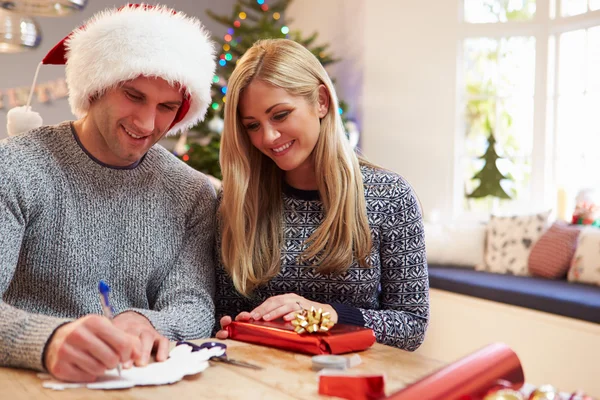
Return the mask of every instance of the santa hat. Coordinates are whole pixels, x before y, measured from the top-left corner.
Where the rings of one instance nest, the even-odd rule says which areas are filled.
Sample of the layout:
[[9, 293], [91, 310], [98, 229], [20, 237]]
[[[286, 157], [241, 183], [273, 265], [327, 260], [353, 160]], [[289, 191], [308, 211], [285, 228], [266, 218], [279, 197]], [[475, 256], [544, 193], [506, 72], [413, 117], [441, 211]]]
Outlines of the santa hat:
[[42, 125], [42, 120], [38, 113], [33, 112], [29, 106], [40, 66], [46, 64], [66, 64], [66, 81], [69, 92], [69, 102], [72, 112], [79, 118], [86, 115], [93, 99], [122, 82], [134, 79], [140, 76], [159, 77], [174, 85], [180, 85], [185, 92], [184, 100], [167, 134], [172, 134], [189, 129], [202, 120], [211, 101], [211, 87], [215, 69], [215, 49], [208, 33], [199, 20], [164, 6], [154, 6], [142, 4], [130, 4], [121, 8], [107, 10], [97, 14], [58, 43], [44, 58], [37, 69], [27, 105], [10, 111], [7, 115], [9, 135], [13, 136]]

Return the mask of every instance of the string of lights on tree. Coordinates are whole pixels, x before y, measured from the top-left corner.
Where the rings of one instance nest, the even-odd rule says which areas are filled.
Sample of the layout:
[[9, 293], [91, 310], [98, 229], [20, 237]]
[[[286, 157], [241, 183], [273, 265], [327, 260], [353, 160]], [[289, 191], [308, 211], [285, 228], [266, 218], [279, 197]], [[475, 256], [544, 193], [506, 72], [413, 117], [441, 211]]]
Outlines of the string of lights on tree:
[[[221, 179], [221, 174], [218, 159], [221, 132], [223, 128], [223, 109], [227, 99], [227, 82], [238, 60], [257, 40], [272, 38], [288, 38], [301, 44], [311, 51], [324, 67], [337, 61], [329, 51], [329, 44], [315, 45], [318, 36], [316, 32], [304, 38], [299, 31], [290, 29], [288, 24], [293, 21], [285, 19], [285, 11], [293, 0], [237, 0], [230, 15], [218, 15], [210, 10], [205, 11], [209, 17], [219, 23], [228, 27], [226, 34], [221, 38], [214, 39], [220, 46], [220, 51], [216, 74], [213, 78], [212, 102], [208, 110], [205, 120], [192, 129], [190, 136], [182, 135], [175, 147], [174, 152], [177, 156], [194, 168]], [[358, 131], [355, 124], [350, 121], [345, 121], [347, 131], [358, 140]], [[345, 120], [346, 104], [340, 100], [339, 112]]]

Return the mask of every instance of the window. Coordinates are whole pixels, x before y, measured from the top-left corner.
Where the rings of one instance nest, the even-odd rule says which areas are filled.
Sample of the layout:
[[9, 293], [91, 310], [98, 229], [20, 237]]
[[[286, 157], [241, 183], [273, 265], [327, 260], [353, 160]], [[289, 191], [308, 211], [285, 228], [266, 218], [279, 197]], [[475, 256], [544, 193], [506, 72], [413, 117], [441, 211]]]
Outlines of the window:
[[[600, 157], [595, 150], [600, 146], [600, 0], [462, 0], [463, 12], [458, 68], [460, 129], [458, 133], [455, 211], [463, 215], [485, 216], [491, 212], [522, 211], [545, 207], [557, 209], [558, 191], [566, 191], [566, 199], [574, 199], [577, 192], [586, 187], [600, 187]], [[559, 217], [568, 218], [569, 207], [562, 202], [558, 208]]]
[[[475, 179], [478, 173], [490, 171], [487, 176], [489, 189], [479, 194], [500, 193], [513, 200], [528, 200], [531, 174], [531, 159], [533, 139], [533, 103], [535, 67], [535, 38], [524, 36], [513, 36], [498, 39], [486, 38], [470, 38], [464, 40], [464, 61], [466, 92], [465, 97], [465, 116], [466, 127], [464, 168], [465, 192], [465, 207], [470, 210], [484, 212], [493, 207], [497, 197], [478, 196], [481, 179]], [[496, 144], [496, 149], [503, 149], [499, 159], [483, 157], [488, 149], [491, 134]]]
[[556, 41], [558, 53], [557, 74], [557, 91], [551, 93], [550, 112], [555, 106], [556, 112], [556, 149], [555, 153], [556, 185], [566, 191], [568, 198], [574, 198], [577, 192], [583, 188], [600, 186], [600, 131], [600, 26], [584, 29], [580, 29], [559, 34]]
[[536, 0], [509, 1], [505, 0], [464, 0], [464, 21], [468, 23], [490, 23], [525, 20], [530, 20], [535, 16], [536, 10]]

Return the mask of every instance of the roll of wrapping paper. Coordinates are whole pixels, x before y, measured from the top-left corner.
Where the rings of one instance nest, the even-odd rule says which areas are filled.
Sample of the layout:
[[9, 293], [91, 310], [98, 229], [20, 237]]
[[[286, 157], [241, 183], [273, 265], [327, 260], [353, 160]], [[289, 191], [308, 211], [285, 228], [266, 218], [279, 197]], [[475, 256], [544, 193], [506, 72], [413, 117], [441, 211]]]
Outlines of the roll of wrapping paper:
[[481, 400], [491, 388], [500, 385], [517, 390], [524, 385], [524, 374], [518, 357], [506, 344], [496, 343], [488, 346], [449, 365], [386, 398], [390, 400]]

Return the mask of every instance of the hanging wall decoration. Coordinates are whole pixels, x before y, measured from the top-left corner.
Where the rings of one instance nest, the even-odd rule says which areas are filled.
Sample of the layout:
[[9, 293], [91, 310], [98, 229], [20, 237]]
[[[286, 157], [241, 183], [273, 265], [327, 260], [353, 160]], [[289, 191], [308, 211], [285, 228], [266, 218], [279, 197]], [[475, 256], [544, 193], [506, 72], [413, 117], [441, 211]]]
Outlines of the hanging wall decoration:
[[[34, 95], [39, 103], [48, 103], [54, 100], [60, 99], [68, 97], [68, 89], [64, 78], [58, 79], [38, 84], [34, 89]], [[21, 87], [15, 88], [0, 89], [0, 110], [4, 108], [7, 110], [16, 107], [26, 105], [29, 94], [30, 88], [25, 86]]]

